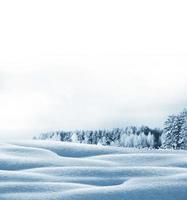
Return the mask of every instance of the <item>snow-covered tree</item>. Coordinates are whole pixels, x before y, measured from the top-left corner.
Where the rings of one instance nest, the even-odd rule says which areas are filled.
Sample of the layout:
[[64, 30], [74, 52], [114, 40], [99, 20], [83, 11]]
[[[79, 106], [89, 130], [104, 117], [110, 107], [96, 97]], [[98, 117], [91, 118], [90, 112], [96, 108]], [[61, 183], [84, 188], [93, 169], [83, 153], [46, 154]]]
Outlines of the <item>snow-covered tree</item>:
[[78, 141], [78, 137], [76, 132], [73, 132], [71, 137], [71, 141], [75, 143], [76, 143], [80, 142]]
[[147, 136], [143, 133], [145, 132], [141, 132], [139, 135], [140, 148], [143, 148], [148, 147], [147, 138]]
[[179, 117], [180, 133], [178, 140], [179, 140], [178, 142], [180, 149], [187, 149], [187, 110], [185, 110], [181, 113], [180, 113]]
[[135, 147], [140, 148], [141, 145], [141, 141], [139, 135], [135, 134], [133, 138], [133, 147]]
[[124, 144], [125, 147], [134, 147], [134, 134], [129, 134], [131, 135], [128, 135], [125, 137]]
[[180, 149], [187, 149], [187, 119], [183, 124], [181, 128], [181, 132], [179, 141], [180, 145]]
[[179, 132], [177, 124], [178, 120], [176, 115], [172, 115], [170, 116], [169, 116], [167, 120], [166, 120], [164, 124], [164, 128], [162, 136], [162, 147], [165, 148], [175, 148], [176, 141], [175, 140], [177, 134], [178, 136]]
[[163, 131], [162, 140], [162, 146], [163, 148], [167, 148], [180, 149], [185, 147], [187, 132], [186, 122], [187, 120], [187, 112], [185, 109], [184, 111], [179, 114], [180, 115], [175, 115], [169, 116], [165, 123], [165, 126]]
[[150, 133], [152, 132], [149, 132], [147, 137], [147, 141], [148, 147], [153, 148], [154, 146], [154, 135]]

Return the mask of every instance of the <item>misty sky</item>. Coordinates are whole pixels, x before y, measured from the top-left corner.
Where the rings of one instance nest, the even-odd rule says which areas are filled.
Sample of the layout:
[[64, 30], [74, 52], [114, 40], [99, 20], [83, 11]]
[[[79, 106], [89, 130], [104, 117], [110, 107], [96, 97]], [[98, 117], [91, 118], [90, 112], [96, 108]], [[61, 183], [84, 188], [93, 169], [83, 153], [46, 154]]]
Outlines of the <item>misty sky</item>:
[[0, 2], [0, 139], [17, 138], [30, 138], [40, 132], [61, 129], [67, 130], [82, 129], [91, 129], [121, 127], [128, 125], [139, 125], [144, 124], [153, 127], [161, 127], [168, 114], [177, 113], [187, 106], [187, 28], [186, 24], [187, 14], [185, 1], [159, 0], [153, 2], [149, 0], [135, 1], [109, 1], [98, 0], [92, 1], [49, 1], [45, 0], [29, 1], [7, 1]]

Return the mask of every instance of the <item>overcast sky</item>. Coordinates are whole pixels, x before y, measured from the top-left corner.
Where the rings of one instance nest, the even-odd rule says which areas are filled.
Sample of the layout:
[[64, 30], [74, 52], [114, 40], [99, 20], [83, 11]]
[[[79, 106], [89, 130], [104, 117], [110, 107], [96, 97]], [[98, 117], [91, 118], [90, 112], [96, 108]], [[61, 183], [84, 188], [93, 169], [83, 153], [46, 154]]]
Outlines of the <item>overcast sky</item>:
[[29, 138], [43, 131], [62, 129], [66, 130], [123, 127], [127, 125], [139, 125], [144, 124], [154, 127], [161, 127], [168, 114], [177, 113], [187, 106], [187, 28], [186, 24], [187, 14], [187, 5], [185, 1], [160, 0], [154, 1], [147, 0], [137, 1], [133, 0], [129, 1], [108, 0], [82, 1], [61, 1], [50, 0], [14, 1], [0, 1], [0, 139], [17, 138]]

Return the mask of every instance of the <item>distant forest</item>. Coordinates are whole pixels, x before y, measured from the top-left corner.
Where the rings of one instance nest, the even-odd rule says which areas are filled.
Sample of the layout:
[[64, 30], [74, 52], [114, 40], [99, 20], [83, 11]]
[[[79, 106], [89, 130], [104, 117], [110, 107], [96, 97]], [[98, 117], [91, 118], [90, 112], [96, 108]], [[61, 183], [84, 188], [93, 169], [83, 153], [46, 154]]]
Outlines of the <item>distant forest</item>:
[[92, 130], [68, 131], [59, 131], [47, 133], [43, 133], [39, 135], [36, 139], [40, 139], [44, 140], [46, 139], [62, 141], [71, 142], [84, 143], [88, 144], [105, 145], [118, 146], [129, 147], [146, 148], [144, 147], [153, 148], [159, 148], [161, 145], [161, 140], [162, 130], [156, 129], [152, 129], [146, 126], [143, 126], [139, 128], [134, 126], [129, 126], [123, 129], [117, 128], [110, 130]]
[[117, 128], [110, 130], [88, 130], [66, 131], [60, 131], [45, 133], [41, 134], [33, 139], [48, 140], [56, 140], [61, 141], [81, 143], [101, 145], [106, 145], [126, 147], [145, 148], [153, 148], [176, 149], [187, 149], [187, 110], [185, 110], [176, 115], [168, 116], [167, 120], [165, 121], [163, 130], [159, 129], [152, 129], [147, 126], [135, 127], [137, 126], [129, 126], [125, 128]]

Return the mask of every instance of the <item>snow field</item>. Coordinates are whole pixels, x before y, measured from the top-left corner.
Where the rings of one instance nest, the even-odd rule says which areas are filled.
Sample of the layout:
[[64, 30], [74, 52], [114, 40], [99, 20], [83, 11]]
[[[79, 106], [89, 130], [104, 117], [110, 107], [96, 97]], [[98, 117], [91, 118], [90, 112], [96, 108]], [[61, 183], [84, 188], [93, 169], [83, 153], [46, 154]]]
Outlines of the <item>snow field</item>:
[[97, 199], [108, 200], [142, 200], [156, 200], [160, 199], [165, 200], [187, 200], [187, 151], [133, 149], [104, 146], [68, 143], [53, 141], [35, 141], [11, 141], [0, 144], [0, 199], [3, 200], [85, 200], [93, 200]]

